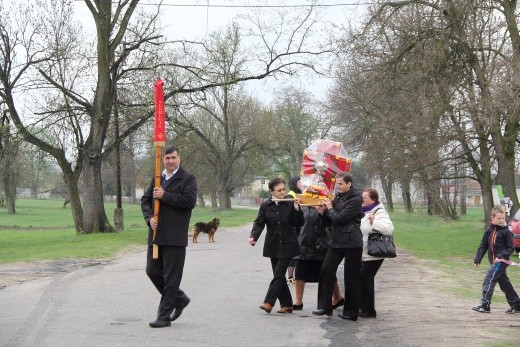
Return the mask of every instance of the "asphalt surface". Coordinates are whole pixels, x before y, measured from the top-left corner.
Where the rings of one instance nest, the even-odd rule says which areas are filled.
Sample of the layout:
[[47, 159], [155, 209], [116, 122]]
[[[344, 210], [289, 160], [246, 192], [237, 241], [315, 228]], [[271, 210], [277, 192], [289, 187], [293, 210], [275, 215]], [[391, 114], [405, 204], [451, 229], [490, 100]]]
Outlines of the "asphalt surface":
[[149, 321], [154, 320], [160, 296], [145, 274], [145, 250], [108, 262], [82, 268], [67, 273], [10, 286], [0, 291], [0, 346], [329, 346], [332, 341], [324, 336], [331, 330], [324, 325], [339, 328], [345, 333], [346, 322], [337, 317], [324, 318], [312, 316], [311, 311], [316, 308], [317, 284], [307, 284], [303, 311], [291, 314], [266, 313], [257, 308], [262, 302], [272, 276], [269, 259], [262, 257], [262, 241], [252, 248], [248, 243], [249, 228], [219, 230], [215, 236], [216, 243], [209, 244], [205, 234], [199, 235], [199, 244], [190, 244], [187, 250], [186, 264], [181, 288], [190, 296], [191, 302], [180, 318], [167, 328], [153, 329], [148, 326]]
[[[215, 235], [216, 243], [208, 244], [206, 234], [199, 235], [199, 244], [189, 244], [183, 280], [181, 287], [192, 300], [181, 316], [168, 328], [152, 329], [147, 324], [155, 318], [160, 296], [145, 274], [145, 249], [119, 257], [106, 263], [92, 262], [87, 266], [48, 277], [8, 286], [0, 291], [0, 346], [247, 346], [462, 346], [491, 345], [520, 346], [520, 315], [506, 315], [507, 304], [494, 304], [491, 314], [482, 315], [471, 310], [479, 295], [479, 287], [474, 288], [474, 299], [458, 299], [449, 293], [450, 280], [429, 266], [421, 266], [418, 260], [398, 249], [398, 258], [385, 261], [376, 278], [377, 319], [360, 319], [356, 322], [342, 320], [338, 316], [339, 308], [332, 317], [318, 317], [311, 314], [316, 305], [317, 283], [308, 284], [305, 289], [303, 310], [284, 315], [275, 313], [278, 303], [270, 315], [259, 309], [272, 277], [269, 259], [262, 257], [263, 235], [257, 245], [252, 248], [248, 243], [250, 227], [229, 229], [221, 227]], [[342, 266], [337, 274], [342, 283]], [[511, 270], [511, 278], [519, 274]], [[494, 296], [502, 295], [497, 289]]]

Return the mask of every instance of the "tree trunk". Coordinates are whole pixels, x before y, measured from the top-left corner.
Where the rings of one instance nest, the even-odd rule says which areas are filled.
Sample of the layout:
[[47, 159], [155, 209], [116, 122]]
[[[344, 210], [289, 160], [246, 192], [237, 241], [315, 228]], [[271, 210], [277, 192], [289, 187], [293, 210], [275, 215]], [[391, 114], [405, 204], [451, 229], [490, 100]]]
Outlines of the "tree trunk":
[[219, 179], [219, 187], [218, 191], [219, 209], [222, 210], [231, 210], [230, 193], [228, 190], [228, 177], [230, 176], [225, 176], [227, 175], [220, 173], [222, 174], [218, 175]]
[[407, 180], [403, 179], [402, 181], [401, 179], [402, 196], [404, 207], [406, 212], [409, 213], [413, 213], [413, 211], [411, 199], [410, 184], [410, 180], [406, 179]]
[[5, 196], [7, 211], [8, 214], [15, 214], [16, 212], [15, 204], [16, 198], [16, 187], [17, 185], [16, 174], [9, 170], [4, 174], [3, 181], [3, 185]]
[[68, 196], [66, 202], [70, 203], [72, 216], [74, 221], [75, 229], [77, 234], [81, 234], [83, 229], [83, 210], [80, 197], [78, 184], [79, 178], [79, 173], [75, 173], [70, 170], [65, 170], [62, 166], [63, 174], [63, 179]]
[[95, 231], [104, 232], [114, 232], [115, 230], [110, 224], [104, 208], [104, 197], [101, 178], [101, 158], [95, 154], [87, 155], [93, 151], [85, 151], [86, 155], [84, 159], [83, 180], [83, 197], [83, 233], [91, 233]]
[[465, 216], [467, 213], [467, 206], [466, 202], [467, 196], [466, 188], [467, 184], [466, 182], [466, 178], [465, 178], [461, 180], [460, 199], [460, 212], [461, 216]]
[[112, 96], [115, 89], [110, 73], [111, 67], [111, 56], [114, 52], [111, 43], [111, 1], [102, 1], [98, 3], [99, 12], [93, 15], [97, 16], [95, 21], [97, 32], [97, 83], [93, 105], [90, 115], [91, 119], [91, 126], [88, 138], [85, 144], [83, 154], [83, 188], [84, 199], [83, 208], [83, 233], [91, 233], [95, 231], [104, 232], [111, 232], [115, 231], [109, 222], [105, 211], [101, 173], [102, 150], [111, 116], [112, 104]]
[[119, 140], [119, 111], [117, 105], [117, 90], [116, 88], [113, 95], [114, 99], [114, 137], [116, 142], [115, 149], [115, 166], [116, 176], [115, 180], [116, 192], [116, 207], [114, 210], [114, 221], [115, 231], [120, 232], [124, 230], [124, 212], [122, 206], [122, 193], [121, 170], [121, 146]]
[[425, 191], [424, 193], [426, 198], [427, 210], [427, 214], [429, 215], [433, 215], [434, 213], [435, 206], [434, 201], [433, 192], [431, 188], [431, 186], [429, 182], [426, 182], [425, 185]]
[[386, 210], [389, 212], [394, 212], [392, 189], [393, 184], [391, 179], [387, 179], [387, 177], [381, 176], [380, 176], [382, 187], [385, 195], [386, 201]]
[[490, 224], [491, 218], [491, 214], [494, 204], [493, 200], [492, 185], [492, 180], [490, 171], [484, 171], [479, 181], [481, 188], [482, 196], [483, 200], [484, 214], [484, 222], [486, 226]]
[[19, 140], [14, 137], [10, 130], [9, 121], [4, 114], [0, 114], [1, 118], [0, 119], [0, 172], [1, 182], [5, 195], [5, 202], [8, 214], [15, 214], [16, 210], [15, 206], [17, 185], [20, 168], [18, 164], [20, 151]]
[[114, 211], [114, 219], [115, 229], [118, 233], [119, 232], [124, 230], [124, 210], [121, 208], [115, 208]]
[[507, 151], [503, 150], [501, 155], [497, 154], [498, 174], [498, 178], [497, 183], [502, 185], [505, 197], [509, 197], [513, 205], [512, 212], [518, 209], [519, 201], [518, 196], [516, 191], [515, 174], [515, 155], [514, 151]]
[[[131, 202], [135, 204], [136, 202], [137, 204], [136, 187], [135, 180], [131, 183], [130, 188], [131, 198]], [[134, 176], [135, 178], [135, 175]]]
[[212, 190], [210, 195], [211, 203], [212, 208], [216, 208], [218, 207], [217, 196], [217, 192], [214, 190]]
[[441, 196], [439, 190], [439, 180], [435, 179], [425, 183], [426, 187], [426, 199], [428, 206], [428, 215], [436, 215], [440, 216], [445, 219], [449, 218], [449, 213], [447, 205], [449, 202], [445, 201]]
[[220, 210], [227, 210], [231, 209], [230, 195], [228, 191], [225, 189], [223, 189], [219, 191], [219, 202]]
[[199, 207], [204, 208], [205, 206], [204, 196], [203, 196], [202, 192], [198, 191], [198, 197]]
[[456, 219], [457, 219], [456, 207], [457, 203], [457, 188], [454, 189], [453, 198], [452, 200], [451, 197], [451, 193], [450, 189], [451, 185], [447, 183], [443, 193], [444, 197], [444, 199], [442, 207], [442, 215], [440, 215], [446, 219], [446, 220], [451, 219], [455, 220]]
[[[498, 174], [504, 189], [506, 196], [510, 197], [513, 204], [511, 211], [512, 215], [520, 206], [520, 202], [516, 191], [515, 176], [516, 172], [515, 167], [515, 150], [517, 146], [520, 128], [520, 110], [517, 103], [513, 103], [513, 109], [506, 119], [504, 126], [503, 124], [504, 133], [501, 143], [502, 155], [497, 155], [498, 169]], [[514, 68], [512, 71], [513, 75], [511, 80], [513, 83], [512, 89], [515, 92], [511, 98], [517, 101], [520, 93], [519, 83], [520, 68], [520, 33], [518, 24], [517, 7], [517, 2], [510, 2], [502, 3], [504, 16], [507, 23], [507, 28], [512, 45], [511, 45], [513, 54], [512, 65]], [[503, 157], [503, 163], [500, 157]]]
[[131, 154], [130, 156], [132, 175], [133, 180], [132, 181], [130, 187], [131, 185], [131, 199], [132, 203], [137, 203], [138, 199], [136, 195], [136, 183], [137, 179], [136, 170], [136, 166], [134, 153], [133, 142], [133, 137], [130, 137], [128, 143], [129, 143], [129, 147], [128, 149]]
[[35, 184], [31, 184], [30, 189], [31, 198], [34, 199], [36, 199], [38, 195], [38, 186]]

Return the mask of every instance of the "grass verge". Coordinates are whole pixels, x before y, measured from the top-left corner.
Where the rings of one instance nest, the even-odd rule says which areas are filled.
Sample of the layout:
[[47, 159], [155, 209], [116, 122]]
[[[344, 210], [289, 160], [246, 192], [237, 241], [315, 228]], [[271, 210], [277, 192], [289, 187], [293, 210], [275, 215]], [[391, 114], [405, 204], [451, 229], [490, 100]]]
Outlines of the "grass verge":
[[[55, 200], [44, 200], [18, 199], [16, 207], [16, 213], [11, 215], [7, 213], [6, 209], [0, 209], [0, 263], [63, 259], [72, 258], [106, 258], [133, 246], [146, 245], [148, 231], [138, 204], [127, 204], [123, 206], [125, 230], [119, 233], [96, 233], [85, 235], [76, 235], [69, 208], [63, 208], [63, 202]], [[195, 208], [192, 213], [191, 226], [197, 221], [208, 221], [215, 217], [221, 218], [221, 227], [233, 227], [251, 224], [257, 214], [257, 210], [236, 208], [230, 211], [215, 211], [211, 208]], [[109, 219], [113, 219], [112, 213], [116, 205], [108, 203], [105, 208]]]

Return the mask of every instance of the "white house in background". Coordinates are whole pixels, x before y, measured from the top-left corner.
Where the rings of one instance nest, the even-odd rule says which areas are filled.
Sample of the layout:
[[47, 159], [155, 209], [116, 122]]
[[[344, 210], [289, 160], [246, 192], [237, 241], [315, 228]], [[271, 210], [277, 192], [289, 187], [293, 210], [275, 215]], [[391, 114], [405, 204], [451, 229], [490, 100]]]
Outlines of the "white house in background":
[[250, 189], [253, 194], [260, 192], [261, 190], [265, 191], [269, 191], [268, 184], [269, 180], [270, 179], [264, 176], [255, 176], [250, 186]]
[[262, 176], [254, 176], [249, 185], [235, 191], [231, 199], [232, 205], [240, 205], [244, 206], [255, 205], [260, 205], [263, 199], [260, 195], [260, 191], [268, 191], [268, 186], [269, 178]]
[[[482, 193], [480, 188], [480, 184], [477, 181], [473, 180], [466, 185], [466, 200], [468, 206], [482, 206], [483, 204], [482, 197]], [[493, 199], [494, 204], [500, 204], [500, 199], [498, 195], [497, 187], [493, 185], [492, 189]], [[517, 175], [515, 182], [516, 182], [516, 192], [519, 197], [520, 195], [520, 176]]]

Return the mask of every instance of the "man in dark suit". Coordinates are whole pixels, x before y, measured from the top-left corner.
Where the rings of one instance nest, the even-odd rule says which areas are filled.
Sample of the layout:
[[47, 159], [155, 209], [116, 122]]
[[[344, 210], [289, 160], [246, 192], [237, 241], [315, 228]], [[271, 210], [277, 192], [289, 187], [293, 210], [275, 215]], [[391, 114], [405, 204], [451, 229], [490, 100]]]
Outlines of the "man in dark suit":
[[[148, 324], [152, 327], [157, 328], [171, 326], [171, 322], [177, 319], [190, 301], [189, 297], [180, 289], [180, 285], [182, 277], [188, 240], [188, 230], [192, 209], [196, 206], [197, 188], [196, 179], [192, 174], [180, 167], [180, 154], [174, 145], [164, 148], [163, 155], [164, 170], [161, 179], [161, 187], [154, 188], [154, 178], [141, 199], [141, 207], [144, 218], [149, 227], [147, 260], [146, 273], [161, 295], [161, 297], [156, 320]], [[156, 243], [159, 247], [159, 259], [152, 259], [153, 239], [153, 231], [156, 227]], [[153, 199], [160, 199], [160, 205], [158, 221], [153, 217]]]

